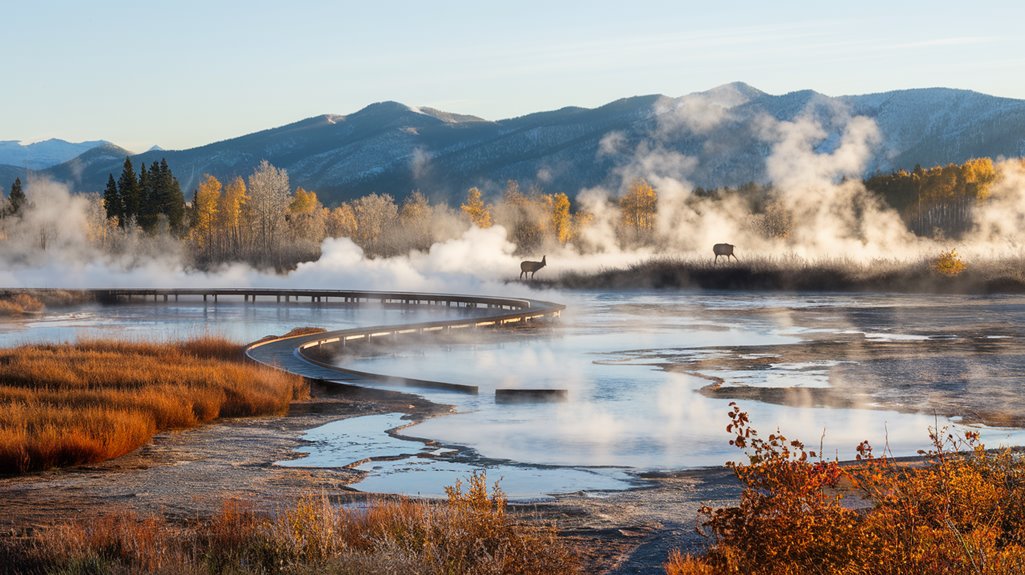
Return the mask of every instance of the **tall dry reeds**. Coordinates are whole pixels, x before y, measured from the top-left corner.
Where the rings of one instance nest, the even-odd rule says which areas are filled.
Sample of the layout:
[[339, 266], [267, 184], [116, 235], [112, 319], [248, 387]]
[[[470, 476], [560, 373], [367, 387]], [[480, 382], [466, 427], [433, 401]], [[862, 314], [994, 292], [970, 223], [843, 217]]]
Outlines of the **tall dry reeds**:
[[[797, 257], [770, 258], [752, 257], [737, 262], [716, 264], [711, 261], [665, 257], [656, 257], [624, 268], [605, 269], [595, 272], [569, 272], [552, 281], [538, 281], [537, 285], [575, 289], [677, 289], [819, 291], [883, 291], [921, 293], [1025, 293], [1025, 276], [1021, 271], [1021, 260], [1017, 258], [973, 262], [966, 272], [964, 262], [958, 259], [959, 266], [937, 268], [933, 260], [912, 261], [882, 260], [867, 262], [844, 259], [810, 261]], [[956, 273], [948, 273], [948, 269], [956, 269]]]
[[242, 502], [230, 501], [210, 519], [178, 527], [161, 517], [140, 517], [130, 512], [114, 512], [97, 521], [73, 522], [52, 528], [25, 540], [0, 540], [0, 572], [23, 573], [87, 573], [336, 574], [401, 573], [415, 575], [471, 574], [568, 575], [581, 572], [578, 556], [570, 545], [559, 538], [553, 525], [517, 518], [507, 513], [504, 496], [496, 489], [489, 496], [484, 476], [473, 476], [466, 491], [458, 485], [450, 489], [448, 502], [372, 501], [364, 508], [335, 507], [325, 496], [307, 496], [273, 516], [261, 515]]
[[26, 293], [11, 293], [0, 296], [0, 317], [7, 316], [16, 316], [41, 312], [44, 308], [44, 303], [38, 298]]
[[192, 427], [219, 417], [280, 414], [286, 411], [291, 400], [306, 393], [304, 381], [299, 377], [245, 362], [239, 345], [211, 336], [178, 343], [148, 343], [113, 340], [87, 340], [76, 344], [30, 345], [0, 351], [0, 473], [19, 473], [54, 467], [96, 462], [126, 454], [144, 444], [158, 431]]

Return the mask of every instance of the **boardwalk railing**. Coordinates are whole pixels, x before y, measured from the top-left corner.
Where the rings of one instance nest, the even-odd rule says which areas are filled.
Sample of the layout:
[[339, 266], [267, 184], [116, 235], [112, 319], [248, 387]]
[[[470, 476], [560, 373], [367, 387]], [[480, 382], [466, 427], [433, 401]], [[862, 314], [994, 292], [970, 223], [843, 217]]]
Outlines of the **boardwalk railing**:
[[165, 301], [202, 297], [203, 301], [236, 300], [255, 304], [260, 300], [286, 303], [308, 301], [315, 304], [359, 304], [375, 302], [387, 306], [436, 306], [474, 310], [473, 314], [461, 318], [392, 325], [380, 325], [268, 339], [250, 344], [246, 349], [246, 355], [255, 361], [301, 375], [310, 375], [310, 366], [318, 368], [314, 373], [323, 378], [330, 378], [331, 373], [343, 377], [380, 378], [411, 385], [476, 394], [479, 388], [474, 386], [383, 375], [348, 369], [328, 360], [351, 345], [393, 340], [402, 336], [415, 335], [419, 336], [524, 323], [559, 317], [565, 306], [550, 302], [528, 299], [467, 295], [402, 292], [254, 288], [186, 288], [182, 289], [103, 289], [89, 290], [100, 302]]

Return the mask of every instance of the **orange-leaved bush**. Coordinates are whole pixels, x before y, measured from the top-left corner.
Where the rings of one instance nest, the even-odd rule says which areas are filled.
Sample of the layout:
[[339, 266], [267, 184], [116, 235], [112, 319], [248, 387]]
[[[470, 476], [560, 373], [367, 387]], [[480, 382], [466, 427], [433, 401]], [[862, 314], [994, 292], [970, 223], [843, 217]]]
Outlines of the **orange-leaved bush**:
[[888, 574], [909, 573], [952, 574], [971, 573], [1006, 574], [1025, 572], [1025, 461], [1011, 450], [985, 451], [977, 433], [969, 431], [959, 435], [941, 430], [930, 430], [931, 449], [920, 452], [920, 461], [900, 462], [889, 456], [876, 456], [867, 441], [858, 446], [857, 462], [841, 466], [837, 460], [825, 460], [799, 443], [774, 433], [763, 439], [751, 426], [746, 413], [732, 403], [728, 431], [734, 435], [730, 443], [747, 451], [748, 462], [730, 464], [744, 488], [738, 505], [720, 509], [702, 508], [711, 543], [705, 555], [694, 556], [673, 552], [665, 565], [667, 575], [695, 575], [708, 573], [793, 574]]

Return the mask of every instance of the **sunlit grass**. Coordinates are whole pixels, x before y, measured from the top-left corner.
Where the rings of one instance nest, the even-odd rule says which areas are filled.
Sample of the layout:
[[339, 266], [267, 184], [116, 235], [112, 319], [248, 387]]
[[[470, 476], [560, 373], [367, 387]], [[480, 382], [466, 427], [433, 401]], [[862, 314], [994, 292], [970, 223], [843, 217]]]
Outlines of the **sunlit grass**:
[[0, 351], [0, 473], [19, 473], [59, 466], [93, 463], [123, 455], [143, 445], [158, 431], [193, 427], [220, 417], [280, 414], [286, 411], [291, 400], [307, 393], [302, 378], [245, 362], [240, 345], [214, 337], [201, 337], [182, 342], [150, 343], [113, 340], [87, 340], [75, 344], [31, 345]]
[[505, 498], [497, 488], [489, 494], [484, 476], [473, 476], [464, 491], [461, 483], [448, 489], [448, 502], [372, 500], [365, 509], [336, 508], [325, 496], [306, 496], [272, 516], [258, 513], [243, 502], [230, 501], [210, 519], [177, 526], [160, 516], [140, 517], [129, 511], [107, 513], [100, 521], [70, 522], [24, 540], [0, 540], [0, 562], [20, 573], [143, 573], [364, 574], [368, 573], [536, 575], [581, 573], [576, 550], [559, 538], [553, 525], [519, 519], [507, 514]]
[[41, 312], [44, 308], [44, 303], [37, 298], [25, 293], [15, 293], [6, 295], [0, 298], [0, 317], [7, 316], [16, 316], [20, 315]]

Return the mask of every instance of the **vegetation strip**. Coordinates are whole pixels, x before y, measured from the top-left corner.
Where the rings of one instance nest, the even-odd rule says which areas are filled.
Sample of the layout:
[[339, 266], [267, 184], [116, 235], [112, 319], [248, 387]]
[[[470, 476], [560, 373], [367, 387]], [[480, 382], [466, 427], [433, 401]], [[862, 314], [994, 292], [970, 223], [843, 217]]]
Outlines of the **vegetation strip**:
[[0, 351], [0, 473], [21, 473], [54, 467], [98, 462], [123, 455], [145, 444], [159, 431], [188, 428], [221, 417], [282, 414], [292, 400], [308, 394], [303, 378], [244, 361], [241, 346], [219, 338], [205, 337], [181, 342], [155, 343], [108, 340], [87, 340], [72, 344], [28, 345]]
[[577, 551], [550, 524], [519, 519], [507, 513], [505, 497], [497, 488], [488, 493], [485, 476], [472, 476], [466, 486], [459, 482], [447, 489], [448, 499], [445, 503], [377, 500], [362, 508], [337, 507], [325, 496], [306, 496], [271, 517], [256, 513], [243, 502], [229, 501], [209, 519], [176, 526], [160, 516], [140, 517], [125, 511], [106, 514], [100, 521], [67, 523], [26, 539], [0, 538], [0, 573], [103, 573], [318, 574], [411, 573], [427, 575], [480, 574], [556, 575], [582, 573]]

